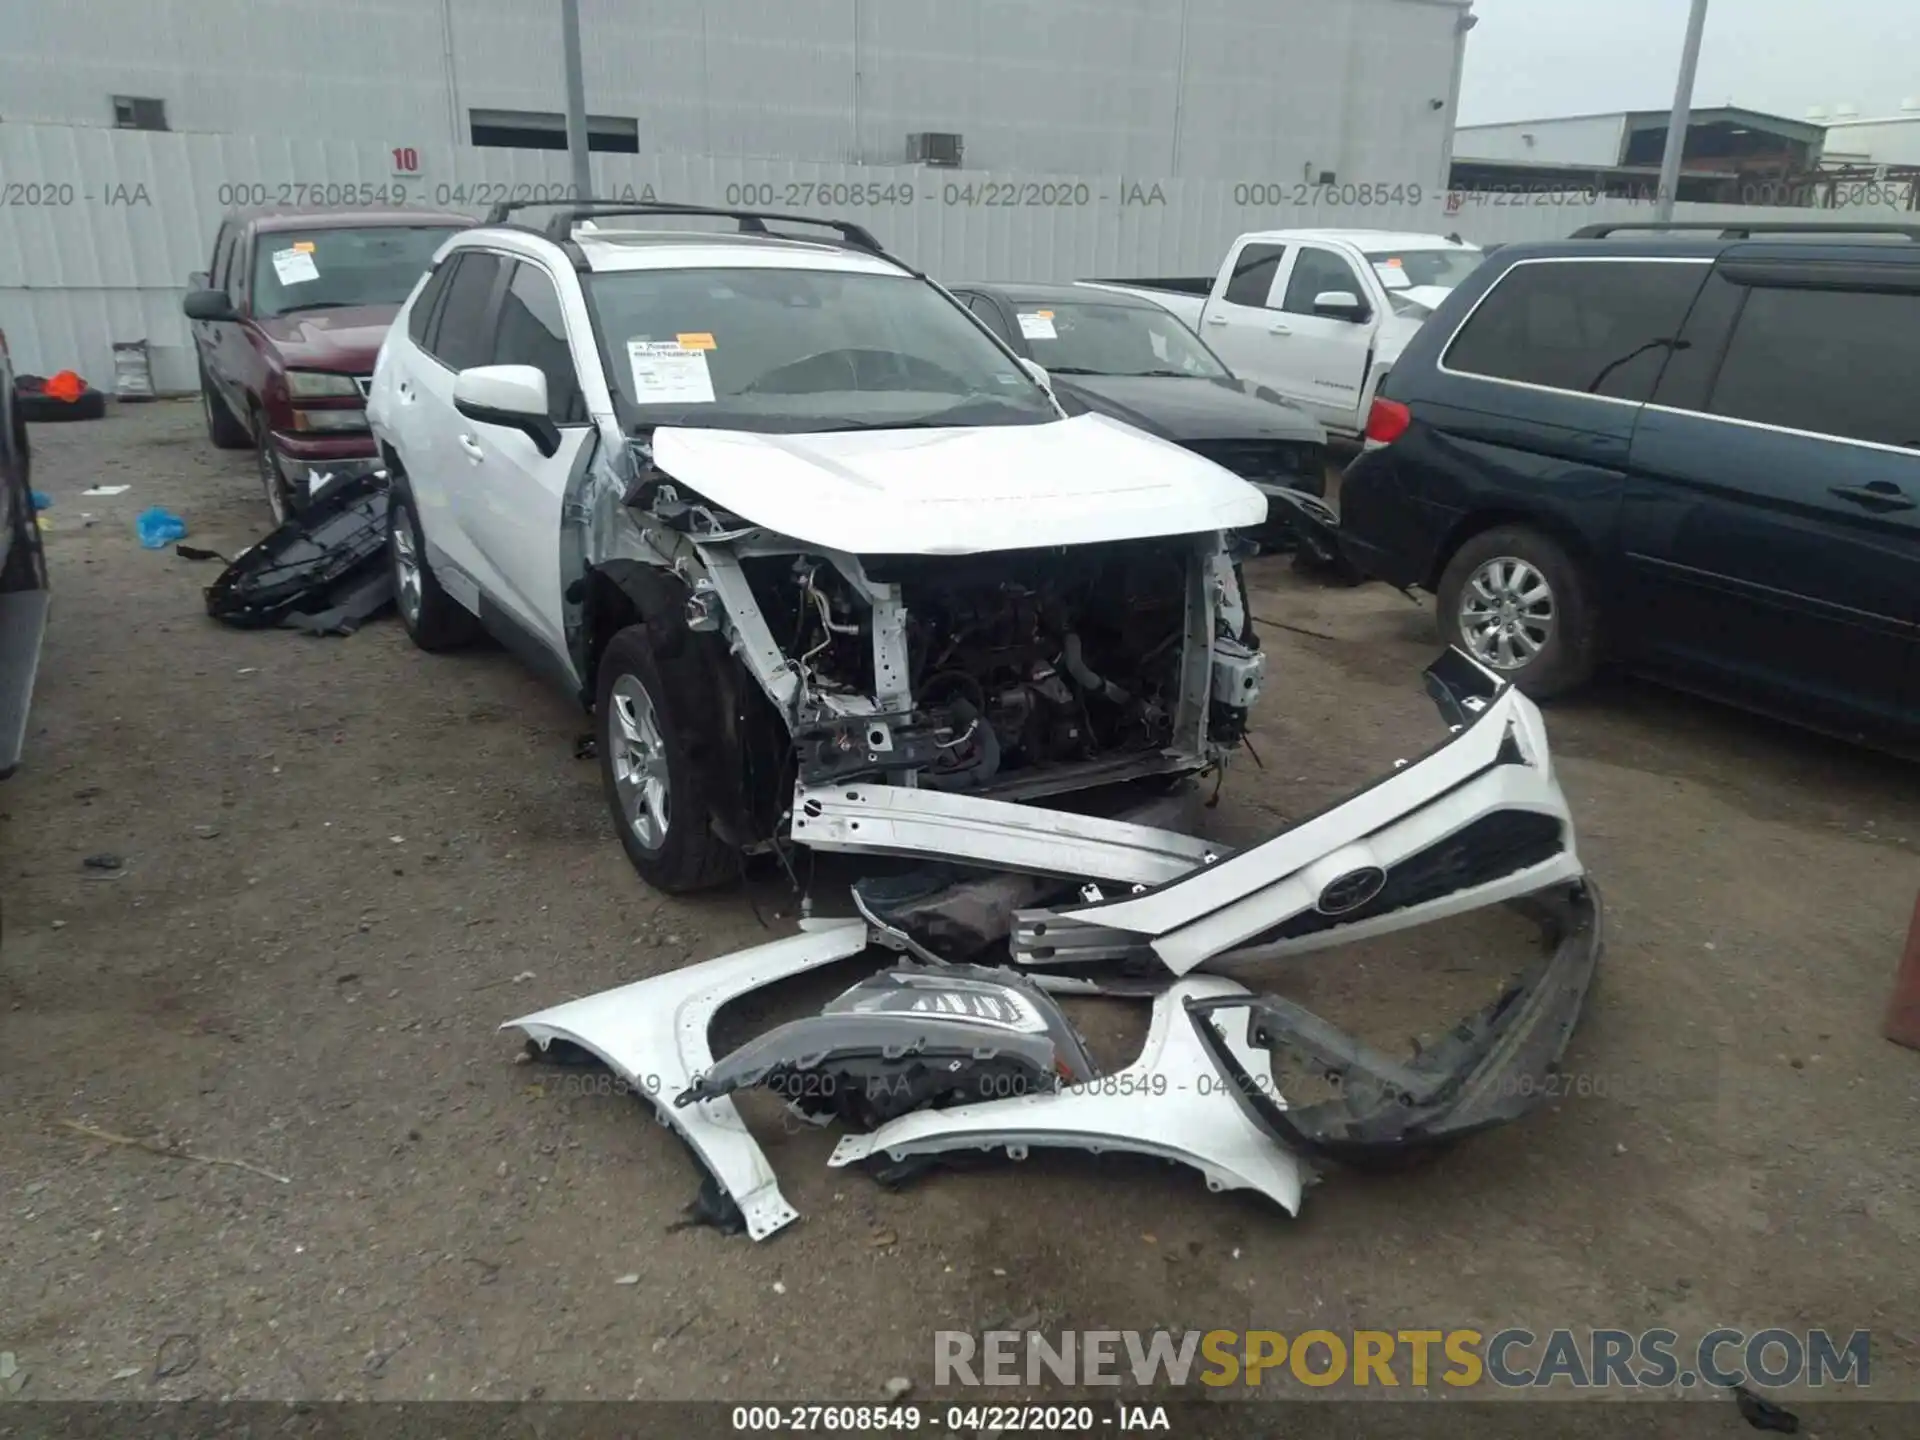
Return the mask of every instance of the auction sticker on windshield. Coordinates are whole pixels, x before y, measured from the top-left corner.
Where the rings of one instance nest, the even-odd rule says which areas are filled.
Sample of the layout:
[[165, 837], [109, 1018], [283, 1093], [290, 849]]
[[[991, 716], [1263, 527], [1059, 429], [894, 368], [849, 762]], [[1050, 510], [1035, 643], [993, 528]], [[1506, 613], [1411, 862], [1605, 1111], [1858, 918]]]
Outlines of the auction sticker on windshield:
[[1374, 268], [1385, 288], [1395, 290], [1412, 288], [1411, 281], [1406, 272], [1402, 261], [1396, 258], [1376, 263]]
[[1018, 321], [1022, 335], [1028, 339], [1058, 339], [1051, 311], [1040, 311], [1038, 312], [1018, 312]]
[[317, 280], [319, 276], [310, 247], [302, 248], [297, 246], [273, 252], [271, 259], [278, 279], [284, 286]]
[[[710, 336], [687, 334], [670, 341], [629, 340], [627, 347], [630, 361], [635, 401], [640, 404], [675, 403], [712, 404], [715, 399], [705, 351], [712, 346]], [[696, 348], [685, 341], [706, 341], [707, 345]]]

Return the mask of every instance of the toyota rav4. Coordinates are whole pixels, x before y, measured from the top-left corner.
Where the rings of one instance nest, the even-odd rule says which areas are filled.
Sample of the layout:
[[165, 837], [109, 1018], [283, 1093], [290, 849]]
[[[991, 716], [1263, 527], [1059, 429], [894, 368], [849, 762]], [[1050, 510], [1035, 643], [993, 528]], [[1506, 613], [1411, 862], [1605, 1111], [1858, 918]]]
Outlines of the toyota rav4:
[[627, 855], [647, 882], [670, 893], [709, 887], [737, 874], [741, 853], [801, 837], [815, 790], [865, 779], [920, 791], [1022, 800], [1213, 767], [1239, 742], [1263, 675], [1227, 533], [1262, 521], [1266, 498], [1216, 463], [1100, 415], [1065, 416], [1038, 365], [1022, 361], [950, 295], [848, 223], [683, 207], [571, 207], [542, 228], [510, 222], [508, 206], [441, 247], [389, 333], [374, 369], [367, 414], [391, 479], [390, 552], [402, 622], [422, 649], [444, 650], [488, 630], [592, 708], [606, 790]]

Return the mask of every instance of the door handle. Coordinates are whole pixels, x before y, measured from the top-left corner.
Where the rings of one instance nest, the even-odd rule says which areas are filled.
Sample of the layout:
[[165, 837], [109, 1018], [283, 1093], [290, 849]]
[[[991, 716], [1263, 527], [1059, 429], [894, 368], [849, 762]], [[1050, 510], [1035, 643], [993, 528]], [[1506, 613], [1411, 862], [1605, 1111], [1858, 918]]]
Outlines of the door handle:
[[1228, 322], [1226, 317], [1218, 315], [1207, 316], [1206, 323], [1215, 326], [1225, 326]]
[[457, 437], [459, 445], [474, 462], [484, 461], [485, 453], [474, 437], [468, 434], [462, 434]]
[[1875, 481], [1863, 486], [1833, 486], [1829, 492], [1836, 497], [1880, 514], [1915, 509], [1916, 502], [1905, 495], [1899, 486], [1887, 481]]
[[1276, 323], [1269, 327], [1268, 333], [1274, 335], [1290, 335], [1292, 332], [1288, 325]]

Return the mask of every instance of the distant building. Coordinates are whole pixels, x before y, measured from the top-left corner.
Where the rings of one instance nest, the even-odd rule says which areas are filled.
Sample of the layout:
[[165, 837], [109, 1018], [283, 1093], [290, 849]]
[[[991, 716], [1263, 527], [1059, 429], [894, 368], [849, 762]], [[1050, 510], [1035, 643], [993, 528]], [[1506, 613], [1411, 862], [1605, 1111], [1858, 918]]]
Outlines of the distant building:
[[[1654, 198], [1671, 123], [1668, 110], [1615, 112], [1459, 127], [1455, 132], [1451, 184], [1455, 191], [1512, 190], [1521, 192], [1584, 189], [1608, 196]], [[1733, 107], [1694, 108], [1688, 128], [1676, 199], [1727, 204], [1809, 203], [1793, 197], [1793, 183], [1819, 169], [1828, 135], [1824, 125]]]
[[1861, 118], [1838, 116], [1826, 122], [1827, 136], [1826, 150], [1828, 163], [1861, 166], [1920, 167], [1920, 97], [1908, 101], [1900, 114], [1881, 118]]

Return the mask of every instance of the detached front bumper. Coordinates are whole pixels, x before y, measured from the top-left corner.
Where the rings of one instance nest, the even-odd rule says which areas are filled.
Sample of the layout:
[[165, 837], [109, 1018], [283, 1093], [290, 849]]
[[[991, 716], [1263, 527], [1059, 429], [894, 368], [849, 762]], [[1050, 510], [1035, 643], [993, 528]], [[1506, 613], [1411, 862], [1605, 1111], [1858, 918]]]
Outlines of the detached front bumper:
[[[1578, 1021], [1603, 945], [1599, 897], [1590, 880], [1510, 903], [1540, 924], [1549, 952], [1488, 1006], [1456, 1023], [1441, 1042], [1407, 1062], [1395, 1061], [1298, 1005], [1277, 997], [1188, 999], [1184, 1008], [1195, 1032], [1245, 1116], [1277, 1143], [1298, 1154], [1359, 1166], [1390, 1164], [1517, 1119], [1554, 1091], [1553, 1076]], [[1244, 1065], [1228, 1034], [1235, 1011], [1246, 1011], [1245, 1044], [1318, 1070], [1339, 1088], [1335, 1099], [1302, 1108], [1290, 1108]]]

